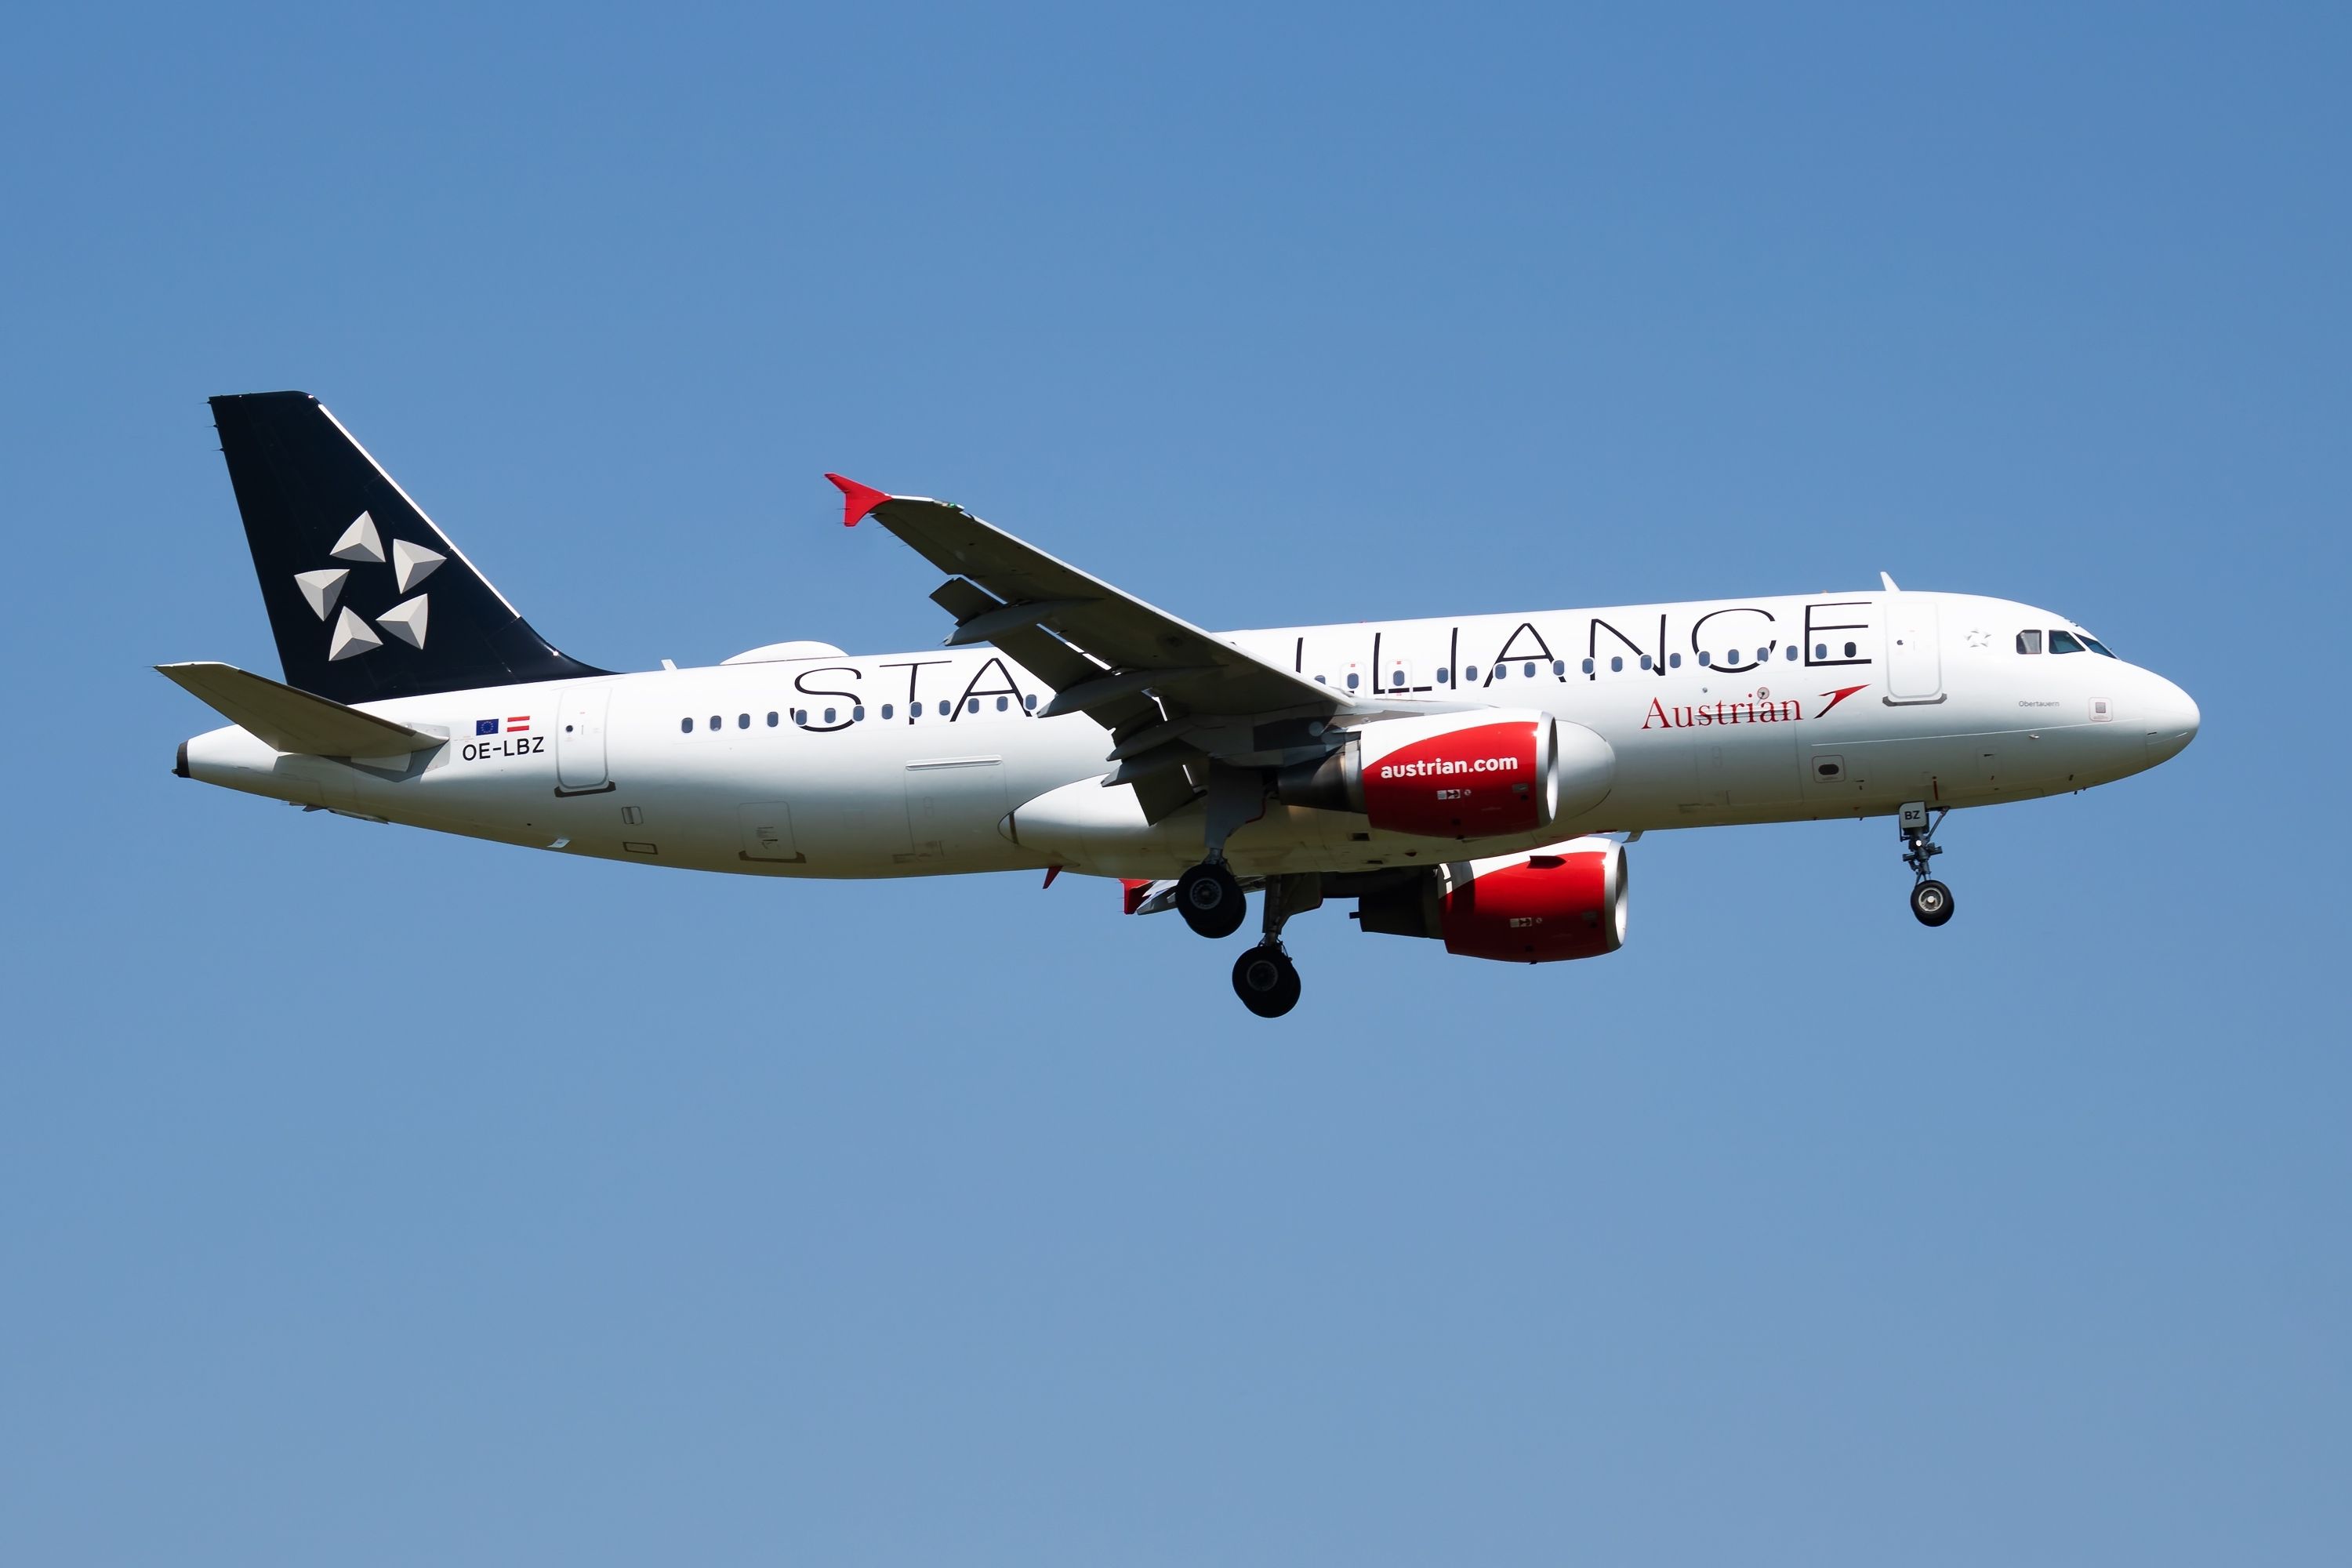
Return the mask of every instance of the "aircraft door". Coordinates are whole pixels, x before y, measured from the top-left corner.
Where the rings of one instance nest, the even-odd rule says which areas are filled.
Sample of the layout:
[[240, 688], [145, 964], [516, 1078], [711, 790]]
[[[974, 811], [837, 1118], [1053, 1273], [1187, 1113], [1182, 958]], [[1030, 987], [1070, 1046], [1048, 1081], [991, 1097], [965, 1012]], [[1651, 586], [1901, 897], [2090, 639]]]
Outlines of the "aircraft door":
[[568, 685], [562, 699], [555, 737], [559, 793], [568, 795], [601, 793], [614, 787], [608, 777], [605, 727], [612, 686], [609, 682]]
[[1886, 632], [1888, 699], [1896, 703], [1929, 703], [1942, 700], [1939, 619], [1937, 602], [1931, 595], [1898, 594], [1892, 596], [1887, 606]]

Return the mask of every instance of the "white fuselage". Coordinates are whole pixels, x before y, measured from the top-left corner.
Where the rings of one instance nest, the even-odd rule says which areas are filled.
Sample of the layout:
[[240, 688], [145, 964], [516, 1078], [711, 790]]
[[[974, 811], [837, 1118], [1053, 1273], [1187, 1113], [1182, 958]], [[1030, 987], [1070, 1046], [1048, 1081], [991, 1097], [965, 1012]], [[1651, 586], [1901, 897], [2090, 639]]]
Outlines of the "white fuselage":
[[[866, 657], [830, 656], [509, 686], [363, 704], [365, 710], [449, 738], [417, 756], [346, 762], [280, 753], [235, 726], [188, 742], [185, 771], [205, 782], [349, 814], [564, 852], [705, 870], [814, 878], [873, 878], [1045, 868], [1136, 878], [1171, 877], [1202, 856], [1201, 805], [1147, 827], [1131, 790], [1098, 788], [1112, 737], [1083, 714], [1038, 718], [1053, 693], [1006, 656], [983, 647]], [[2148, 768], [2184, 747], [2198, 724], [2194, 702], [2156, 673], [2097, 653], [2020, 652], [2019, 633], [2085, 635], [2065, 619], [2018, 603], [1958, 595], [1876, 592], [1232, 632], [1226, 640], [1366, 703], [1483, 705], [1542, 711], [1602, 736], [1615, 753], [1614, 783], [1600, 805], [1522, 838], [1480, 840], [1472, 854], [1502, 854], [1587, 833], [1889, 814], [1906, 801], [1960, 807], [2076, 791]], [[1361, 816], [1273, 805], [1226, 846], [1237, 872], [1345, 871], [1460, 858], [1452, 842], [1368, 831]]]

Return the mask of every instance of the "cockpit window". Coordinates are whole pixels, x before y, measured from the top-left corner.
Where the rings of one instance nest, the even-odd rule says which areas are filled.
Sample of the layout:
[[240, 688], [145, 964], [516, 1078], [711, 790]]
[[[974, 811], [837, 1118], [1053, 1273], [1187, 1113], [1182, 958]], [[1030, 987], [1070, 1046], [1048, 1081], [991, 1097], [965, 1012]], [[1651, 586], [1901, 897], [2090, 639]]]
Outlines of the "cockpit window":
[[2042, 651], [2042, 633], [2039, 628], [2020, 631], [2016, 637], [2016, 651], [2022, 655], [2040, 655]]
[[2083, 640], [2090, 650], [2096, 654], [2112, 659], [2117, 658], [2105, 645], [2084, 633]]
[[2050, 651], [2053, 654], [2068, 654], [2084, 651], [2084, 645], [2070, 633], [2063, 629], [2053, 629], [2050, 632], [2049, 642]]

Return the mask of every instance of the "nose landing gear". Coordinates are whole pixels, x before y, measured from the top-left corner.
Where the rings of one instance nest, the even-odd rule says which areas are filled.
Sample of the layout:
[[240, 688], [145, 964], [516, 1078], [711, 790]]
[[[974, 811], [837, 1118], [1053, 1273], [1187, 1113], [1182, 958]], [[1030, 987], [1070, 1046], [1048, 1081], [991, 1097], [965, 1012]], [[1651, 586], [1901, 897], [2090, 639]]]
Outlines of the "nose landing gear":
[[1944, 851], [1933, 842], [1933, 835], [1949, 811], [1948, 807], [1934, 812], [1931, 824], [1929, 807], [1924, 803], [1906, 803], [1898, 809], [1898, 830], [1905, 841], [1904, 863], [1915, 872], [1915, 885], [1908, 899], [1913, 914], [1924, 926], [1938, 927], [1951, 920], [1955, 902], [1948, 886], [1928, 876], [1931, 859]]

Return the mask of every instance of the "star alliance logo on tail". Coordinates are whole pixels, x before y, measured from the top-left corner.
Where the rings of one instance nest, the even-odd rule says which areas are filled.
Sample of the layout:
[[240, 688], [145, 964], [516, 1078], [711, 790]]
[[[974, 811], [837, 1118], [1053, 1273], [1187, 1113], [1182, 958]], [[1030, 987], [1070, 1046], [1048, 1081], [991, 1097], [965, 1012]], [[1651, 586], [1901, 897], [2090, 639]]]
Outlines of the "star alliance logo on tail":
[[424, 647], [427, 632], [428, 595], [416, 593], [376, 616], [374, 626], [348, 605], [336, 609], [354, 566], [388, 564], [393, 568], [395, 593], [407, 595], [446, 559], [442, 553], [402, 540], [393, 540], [388, 559], [381, 536], [370, 512], [362, 511], [330, 551], [331, 559], [352, 563], [342, 567], [324, 568], [294, 574], [304, 600], [322, 622], [335, 615], [328, 659], [332, 663], [383, 647], [383, 633], [417, 650]]

